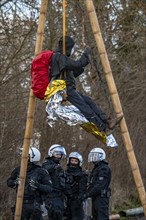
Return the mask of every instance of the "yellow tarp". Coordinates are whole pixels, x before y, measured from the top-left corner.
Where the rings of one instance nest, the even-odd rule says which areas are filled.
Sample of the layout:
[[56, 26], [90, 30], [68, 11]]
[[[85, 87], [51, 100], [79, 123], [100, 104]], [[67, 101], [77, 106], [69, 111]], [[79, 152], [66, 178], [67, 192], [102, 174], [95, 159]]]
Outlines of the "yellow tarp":
[[108, 137], [100, 132], [95, 124], [91, 122], [87, 122], [80, 125], [80, 126], [89, 133], [93, 135], [100, 141], [105, 144], [106, 142], [106, 137]]
[[62, 90], [66, 88], [66, 84], [64, 80], [53, 80], [50, 84], [49, 83], [45, 93], [44, 98], [45, 102], [48, 102], [49, 98], [57, 92]]

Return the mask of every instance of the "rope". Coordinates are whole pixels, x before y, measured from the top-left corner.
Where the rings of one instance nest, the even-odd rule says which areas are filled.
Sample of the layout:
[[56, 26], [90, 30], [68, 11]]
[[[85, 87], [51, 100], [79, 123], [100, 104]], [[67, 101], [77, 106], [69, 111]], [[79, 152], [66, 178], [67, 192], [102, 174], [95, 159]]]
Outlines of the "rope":
[[63, 15], [63, 54], [66, 54], [66, 48], [65, 43], [66, 29], [66, 0], [64, 0], [62, 1]]
[[103, 75], [99, 69], [98, 63], [95, 57], [93, 50], [92, 49], [91, 55], [93, 63], [94, 66], [98, 75], [99, 79], [100, 82], [102, 86], [101, 87], [105, 96], [107, 100], [110, 111], [110, 115], [112, 115], [113, 112], [111, 102], [109, 100], [109, 96], [105, 87], [105, 84], [103, 80], [102, 75]]
[[85, 22], [84, 15], [82, 15], [82, 44], [84, 48], [85, 46]]

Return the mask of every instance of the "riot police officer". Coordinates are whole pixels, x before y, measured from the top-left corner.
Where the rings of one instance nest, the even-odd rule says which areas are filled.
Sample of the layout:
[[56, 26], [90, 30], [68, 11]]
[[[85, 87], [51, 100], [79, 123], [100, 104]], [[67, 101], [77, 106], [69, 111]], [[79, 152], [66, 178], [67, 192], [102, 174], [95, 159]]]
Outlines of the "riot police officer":
[[82, 164], [83, 160], [82, 155], [81, 155], [77, 152], [71, 152], [69, 155], [67, 163], [67, 169], [65, 173], [66, 179], [66, 184], [65, 191], [67, 198], [67, 199], [66, 220], [82, 220], [84, 219], [83, 202], [83, 196], [86, 191], [87, 183], [88, 178], [86, 172], [82, 170]]
[[61, 159], [66, 156], [66, 152], [64, 147], [60, 145], [56, 144], [55, 144], [51, 146], [48, 151], [48, 155], [42, 166], [48, 171], [51, 177], [52, 184], [53, 186], [53, 190], [48, 196], [45, 203], [46, 203], [46, 208], [48, 212], [48, 214], [49, 220], [61, 220], [63, 219], [64, 211], [64, 200], [65, 196], [64, 195], [65, 181], [64, 172], [60, 164]]
[[[43, 195], [52, 191], [52, 185], [49, 174], [48, 174], [46, 170], [44, 169], [38, 164], [40, 160], [41, 155], [39, 150], [38, 149], [34, 147], [30, 147], [29, 152], [29, 159], [27, 168], [25, 185], [24, 192], [23, 203], [21, 216], [21, 220], [41, 220], [43, 219], [42, 214], [41, 207], [43, 200]], [[20, 167], [16, 167], [12, 172], [9, 178], [8, 177], [7, 183], [8, 187], [12, 188], [17, 190], [19, 183], [19, 179]], [[12, 207], [13, 216], [14, 218], [15, 207], [16, 206]]]
[[88, 156], [88, 162], [92, 162], [94, 165], [94, 167], [91, 173], [90, 178], [88, 190], [88, 192], [84, 198], [91, 197], [92, 199], [92, 212], [93, 220], [109, 220], [109, 204], [110, 190], [109, 186], [111, 179], [111, 170], [108, 165], [108, 162], [105, 160], [106, 156], [106, 155], [103, 149], [99, 148], [95, 148], [91, 150]]

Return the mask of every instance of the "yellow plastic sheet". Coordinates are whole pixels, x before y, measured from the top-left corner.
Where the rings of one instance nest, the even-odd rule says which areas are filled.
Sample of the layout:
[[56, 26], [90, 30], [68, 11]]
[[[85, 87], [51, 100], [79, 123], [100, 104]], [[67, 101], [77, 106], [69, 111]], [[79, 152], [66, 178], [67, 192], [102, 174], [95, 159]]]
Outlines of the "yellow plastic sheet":
[[100, 141], [105, 144], [106, 142], [106, 135], [105, 135], [100, 132], [95, 124], [91, 122], [87, 122], [80, 125], [80, 126], [89, 133], [93, 135]]
[[44, 98], [45, 102], [49, 102], [48, 101], [51, 96], [57, 92], [62, 90], [66, 88], [66, 84], [64, 80], [53, 80], [50, 84], [49, 83], [45, 93]]

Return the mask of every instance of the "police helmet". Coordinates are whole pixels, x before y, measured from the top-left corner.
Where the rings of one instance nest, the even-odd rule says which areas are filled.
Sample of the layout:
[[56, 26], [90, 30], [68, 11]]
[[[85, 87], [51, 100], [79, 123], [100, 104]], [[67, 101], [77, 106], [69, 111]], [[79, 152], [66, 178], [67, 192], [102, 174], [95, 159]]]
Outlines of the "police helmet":
[[68, 164], [70, 163], [70, 159], [73, 158], [74, 158], [78, 159], [79, 163], [79, 166], [82, 166], [83, 160], [83, 159], [82, 155], [77, 152], [71, 152], [68, 157], [67, 165]]
[[41, 153], [40, 152], [37, 148], [33, 147], [30, 147], [29, 150], [29, 158], [30, 162], [39, 162], [41, 157]]
[[96, 162], [104, 160], [106, 157], [106, 155], [103, 149], [99, 148], [93, 148], [88, 155], [88, 162]]
[[55, 144], [51, 146], [48, 151], [48, 156], [50, 157], [54, 157], [59, 154], [60, 154], [62, 158], [64, 156], [65, 158], [66, 155], [66, 151], [64, 147], [58, 144]]

